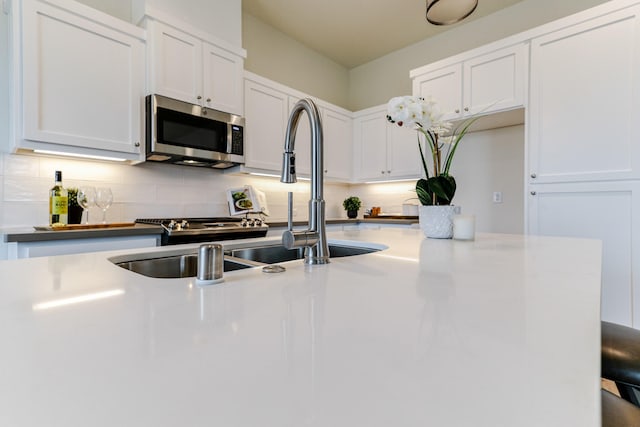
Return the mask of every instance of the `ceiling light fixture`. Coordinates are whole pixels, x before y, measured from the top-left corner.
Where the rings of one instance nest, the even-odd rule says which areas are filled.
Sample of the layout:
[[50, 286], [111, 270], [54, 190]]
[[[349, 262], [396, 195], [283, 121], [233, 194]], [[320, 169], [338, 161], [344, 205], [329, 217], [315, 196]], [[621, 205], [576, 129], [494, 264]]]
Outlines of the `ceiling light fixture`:
[[476, 8], [478, 4], [478, 0], [426, 0], [426, 17], [427, 21], [435, 25], [449, 25], [459, 22], [469, 16]]

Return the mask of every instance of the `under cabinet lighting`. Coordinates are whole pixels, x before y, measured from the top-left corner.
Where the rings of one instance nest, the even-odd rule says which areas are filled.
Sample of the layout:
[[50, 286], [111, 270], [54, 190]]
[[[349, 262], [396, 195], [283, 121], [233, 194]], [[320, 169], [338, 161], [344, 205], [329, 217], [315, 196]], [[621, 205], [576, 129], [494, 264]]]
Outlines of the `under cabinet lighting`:
[[384, 184], [389, 183], [408, 182], [414, 182], [418, 180], [415, 178], [406, 178], [404, 179], [387, 180], [381, 181], [367, 181], [363, 183], [366, 184]]
[[101, 160], [111, 161], [124, 162], [127, 160], [125, 159], [112, 157], [93, 155], [79, 154], [75, 153], [61, 152], [46, 150], [41, 150], [37, 149], [32, 151], [35, 152], [33, 153], [52, 155], [71, 157], [92, 159]]
[[[253, 172], [249, 172], [249, 175], [265, 177], [270, 177], [281, 178], [281, 176], [276, 174], [263, 173]], [[298, 180], [304, 181], [308, 181], [311, 179], [309, 178], [301, 177], [297, 177]]]

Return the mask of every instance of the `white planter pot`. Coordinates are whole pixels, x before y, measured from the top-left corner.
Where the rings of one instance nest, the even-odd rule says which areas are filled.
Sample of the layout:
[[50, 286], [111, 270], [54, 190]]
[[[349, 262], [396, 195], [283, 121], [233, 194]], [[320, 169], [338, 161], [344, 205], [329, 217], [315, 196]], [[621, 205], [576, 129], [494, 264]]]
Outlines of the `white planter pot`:
[[461, 212], [461, 207], [448, 205], [449, 206], [419, 206], [419, 224], [426, 237], [432, 238], [449, 239], [453, 237], [453, 217]]

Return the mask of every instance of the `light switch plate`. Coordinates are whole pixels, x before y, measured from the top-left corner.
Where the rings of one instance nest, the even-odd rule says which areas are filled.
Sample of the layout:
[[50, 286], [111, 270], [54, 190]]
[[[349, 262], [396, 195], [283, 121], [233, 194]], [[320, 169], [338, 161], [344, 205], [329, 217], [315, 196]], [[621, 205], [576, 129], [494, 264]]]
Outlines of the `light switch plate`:
[[502, 192], [493, 192], [493, 203], [502, 203]]

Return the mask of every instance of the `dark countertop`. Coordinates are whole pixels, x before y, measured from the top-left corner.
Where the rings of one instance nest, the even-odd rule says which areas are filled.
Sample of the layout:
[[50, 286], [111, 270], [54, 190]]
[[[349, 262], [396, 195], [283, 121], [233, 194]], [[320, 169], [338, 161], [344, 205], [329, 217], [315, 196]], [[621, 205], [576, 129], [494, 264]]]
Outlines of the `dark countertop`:
[[[418, 217], [403, 217], [399, 216], [397, 218], [386, 217], [375, 218], [371, 217], [350, 219], [345, 218], [343, 219], [328, 219], [325, 224], [353, 224], [355, 225], [363, 223], [395, 224], [404, 224], [409, 225], [419, 223]], [[287, 227], [287, 221], [274, 221], [272, 222], [267, 220], [268, 225], [271, 227]], [[306, 220], [304, 221], [294, 221], [294, 226], [299, 226], [309, 224]]]
[[[149, 235], [159, 235], [163, 233], [162, 227], [156, 225], [140, 224], [134, 226], [125, 227], [89, 229], [57, 231], [40, 231], [36, 230], [32, 227], [20, 227], [0, 229], [0, 233], [4, 235], [3, 242], [31, 242], [65, 240], [78, 239]], [[325, 222], [328, 224], [350, 224], [357, 225], [363, 223], [396, 224], [404, 224], [409, 225], [418, 223], [418, 217], [400, 217], [396, 218], [382, 217], [380, 218], [330, 219]], [[287, 227], [287, 221], [267, 221], [268, 226], [275, 228], [282, 227]], [[307, 221], [294, 221], [294, 226], [302, 226], [307, 224]]]
[[159, 235], [163, 233], [162, 227], [156, 225], [136, 224], [135, 226], [125, 227], [88, 229], [76, 230], [52, 231], [38, 231], [33, 228], [26, 227], [6, 228], [0, 230], [4, 237], [4, 242], [27, 242], [48, 241], [78, 239], [118, 237], [124, 236]]

